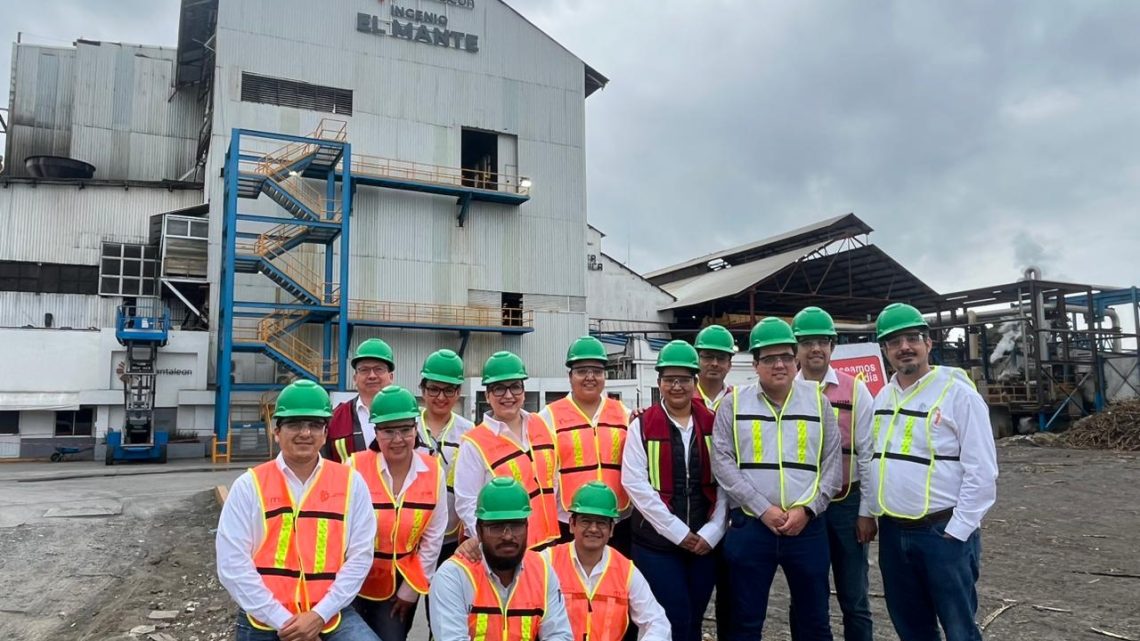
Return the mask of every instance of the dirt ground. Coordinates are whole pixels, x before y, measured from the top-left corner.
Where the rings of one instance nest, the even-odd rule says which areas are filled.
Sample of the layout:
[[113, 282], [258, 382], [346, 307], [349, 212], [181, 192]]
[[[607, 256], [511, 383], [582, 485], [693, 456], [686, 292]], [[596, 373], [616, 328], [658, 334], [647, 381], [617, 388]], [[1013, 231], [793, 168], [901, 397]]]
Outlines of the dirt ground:
[[[979, 622], [1011, 600], [1017, 602], [985, 627], [986, 639], [1061, 641], [1110, 638], [1090, 631], [1095, 628], [1140, 641], [1140, 578], [1105, 574], [1140, 574], [1140, 455], [1015, 446], [1000, 448], [999, 501], [984, 523]], [[213, 573], [213, 535], [218, 512], [211, 493], [202, 493], [183, 503], [184, 509], [165, 512], [145, 520], [126, 517], [64, 519], [0, 530], [0, 639], [28, 639], [203, 641], [231, 638], [234, 608]], [[778, 576], [770, 604], [765, 639], [788, 639], [786, 587]], [[872, 599], [878, 640], [895, 639], [885, 610], [877, 567], [876, 548], [872, 548]], [[154, 610], [178, 611], [173, 619], [158, 621], [146, 618]], [[833, 629], [838, 640], [842, 638], [838, 606], [833, 604]], [[132, 628], [155, 625], [157, 629], [130, 636]]]

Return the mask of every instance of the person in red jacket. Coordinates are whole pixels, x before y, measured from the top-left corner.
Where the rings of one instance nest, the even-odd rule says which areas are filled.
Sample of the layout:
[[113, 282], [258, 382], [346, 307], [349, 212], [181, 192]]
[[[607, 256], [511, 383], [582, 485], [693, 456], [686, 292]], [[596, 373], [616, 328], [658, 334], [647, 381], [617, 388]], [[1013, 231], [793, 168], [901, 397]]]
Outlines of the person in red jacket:
[[392, 349], [384, 340], [373, 338], [362, 341], [350, 363], [354, 370], [353, 380], [359, 396], [337, 406], [329, 423], [326, 444], [321, 453], [327, 459], [347, 464], [353, 453], [366, 450], [375, 438], [375, 429], [370, 420], [370, 409], [372, 401], [379, 391], [393, 382], [395, 367], [395, 361]]

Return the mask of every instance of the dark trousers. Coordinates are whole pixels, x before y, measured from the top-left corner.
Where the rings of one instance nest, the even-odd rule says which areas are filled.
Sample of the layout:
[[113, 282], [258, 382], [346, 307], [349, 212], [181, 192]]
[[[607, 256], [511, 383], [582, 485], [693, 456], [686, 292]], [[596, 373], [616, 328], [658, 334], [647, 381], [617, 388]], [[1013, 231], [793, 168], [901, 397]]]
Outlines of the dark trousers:
[[[458, 540], [454, 541], [443, 543], [436, 567], [440, 565], [454, 554], [459, 544]], [[427, 620], [429, 639], [434, 638], [431, 632], [430, 619], [430, 597], [426, 594], [424, 598], [425, 604], [425, 615]]]
[[982, 635], [975, 622], [977, 606], [976, 582], [979, 576], [981, 551], [980, 534], [977, 530], [964, 542], [944, 537], [946, 523], [928, 524], [916, 527], [884, 517], [879, 519], [880, 527], [879, 556], [888, 613], [901, 641], [937, 641], [941, 639], [940, 624], [948, 641], [981, 641]]
[[830, 564], [825, 515], [812, 519], [798, 536], [776, 536], [757, 518], [749, 517], [737, 508], [730, 513], [730, 526], [726, 535], [724, 552], [731, 569], [732, 605], [734, 618], [729, 639], [733, 641], [761, 640], [771, 586], [777, 567], [783, 569], [792, 599], [796, 604], [796, 620], [794, 624], [801, 641], [832, 641], [829, 617], [830, 588], [828, 574]]
[[[872, 641], [872, 619], [869, 600], [868, 545], [858, 543], [856, 536], [856, 524], [858, 516], [860, 498], [857, 486], [844, 500], [831, 503], [826, 512], [826, 520], [832, 575], [843, 619], [843, 635], [845, 641]], [[802, 638], [796, 626], [795, 604], [789, 609], [792, 639], [798, 641]]]
[[716, 580], [716, 552], [702, 556], [693, 554], [678, 547], [670, 550], [659, 550], [635, 544], [633, 545], [632, 558], [638, 569], [642, 572], [654, 595], [665, 611], [671, 625], [673, 641], [702, 641], [701, 631], [704, 613], [707, 608]]

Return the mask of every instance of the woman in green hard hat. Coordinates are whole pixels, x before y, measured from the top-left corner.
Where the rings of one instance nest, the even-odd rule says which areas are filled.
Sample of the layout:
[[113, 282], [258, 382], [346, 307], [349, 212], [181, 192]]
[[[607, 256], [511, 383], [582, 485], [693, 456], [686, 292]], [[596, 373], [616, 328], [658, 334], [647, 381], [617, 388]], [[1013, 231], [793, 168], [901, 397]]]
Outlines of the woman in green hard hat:
[[375, 436], [373, 426], [369, 418], [371, 403], [378, 392], [392, 383], [395, 369], [394, 353], [388, 343], [378, 338], [364, 340], [359, 346], [350, 362], [354, 371], [353, 380], [358, 396], [350, 401], [342, 403], [335, 409], [329, 427], [327, 444], [322, 454], [331, 460], [347, 463], [352, 453], [367, 449]]
[[377, 522], [377, 533], [372, 568], [362, 587], [354, 605], [367, 624], [383, 641], [404, 641], [411, 627], [419, 596], [427, 593], [435, 570], [448, 518], [444, 472], [438, 461], [428, 454], [415, 450], [419, 407], [413, 394], [400, 386], [392, 385], [381, 390], [373, 399], [370, 418], [375, 427], [376, 438], [367, 450], [353, 454], [350, 464], [361, 474], [369, 488]]

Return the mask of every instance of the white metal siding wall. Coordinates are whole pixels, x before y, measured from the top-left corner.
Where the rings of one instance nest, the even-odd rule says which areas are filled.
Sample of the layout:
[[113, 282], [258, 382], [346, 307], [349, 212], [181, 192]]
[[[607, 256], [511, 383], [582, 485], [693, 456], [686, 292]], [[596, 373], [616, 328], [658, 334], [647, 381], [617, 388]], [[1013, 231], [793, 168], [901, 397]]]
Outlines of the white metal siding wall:
[[83, 329], [109, 327], [114, 325], [116, 310], [122, 299], [116, 297], [103, 297], [91, 295], [69, 294], [44, 294], [24, 292], [0, 292], [0, 327], [24, 327], [30, 325], [43, 328], [45, 313], [51, 313], [53, 317], [53, 327]]
[[27, 176], [23, 160], [30, 155], [68, 155], [71, 141], [70, 125], [74, 93], [74, 73], [75, 49], [14, 44], [10, 101], [9, 131], [7, 136], [6, 173], [13, 176]]

